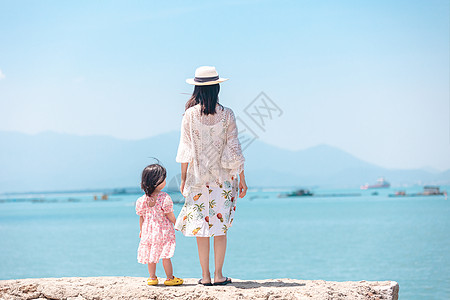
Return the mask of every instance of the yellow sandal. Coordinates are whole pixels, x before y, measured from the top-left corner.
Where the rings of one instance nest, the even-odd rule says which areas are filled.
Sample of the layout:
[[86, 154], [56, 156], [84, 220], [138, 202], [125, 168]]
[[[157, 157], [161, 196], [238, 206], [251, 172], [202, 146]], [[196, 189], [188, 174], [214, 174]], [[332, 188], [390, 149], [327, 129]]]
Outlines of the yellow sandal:
[[152, 278], [148, 278], [147, 283], [147, 284], [151, 286], [158, 285], [158, 279], [157, 277], [153, 279]]
[[174, 276], [172, 279], [168, 280], [167, 280], [163, 283], [167, 286], [175, 286], [183, 284], [184, 280], [180, 278], [178, 278]]

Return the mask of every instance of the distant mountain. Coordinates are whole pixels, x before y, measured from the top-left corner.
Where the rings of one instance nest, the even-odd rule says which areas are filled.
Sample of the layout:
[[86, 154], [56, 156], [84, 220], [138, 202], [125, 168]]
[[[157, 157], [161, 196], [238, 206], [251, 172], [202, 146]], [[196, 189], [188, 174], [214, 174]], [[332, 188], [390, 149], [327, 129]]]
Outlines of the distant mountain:
[[337, 148], [326, 145], [321, 145], [298, 151], [291, 151], [274, 147], [257, 141], [247, 149], [246, 157], [248, 161], [247, 167], [249, 178], [257, 178], [258, 185], [283, 186], [311, 186], [316, 185], [334, 187], [358, 187], [365, 183], [375, 183], [376, 179], [383, 176], [394, 186], [422, 183], [439, 184], [450, 184], [450, 170], [436, 174], [420, 169], [407, 170], [395, 169], [387, 169], [361, 160], [348, 153]]
[[170, 171], [173, 175], [178, 165], [174, 160], [179, 136], [177, 132], [162, 135], [143, 140], [131, 141], [123, 140], [102, 136], [79, 136], [47, 132], [35, 135], [30, 135], [6, 132], [0, 132], [0, 191], [4, 192], [15, 191], [54, 190], [103, 188], [138, 186], [142, 169], [148, 164], [155, 161], [149, 157], [158, 157]]
[[[156, 157], [164, 164], [168, 171], [168, 183], [176, 187], [176, 177], [180, 172], [180, 166], [175, 161], [179, 138], [179, 132], [172, 132], [141, 140], [122, 140], [104, 136], [81, 136], [46, 132], [34, 135], [30, 135], [12, 132], [0, 132], [0, 192], [15, 192], [130, 187], [139, 187], [140, 173], [144, 167], [155, 161], [150, 157]], [[292, 151], [275, 147], [257, 140], [245, 150], [247, 179], [249, 186], [255, 187], [274, 186], [304, 186], [357, 187], [367, 182], [372, 183], [380, 176], [384, 176], [394, 185], [421, 183], [450, 184], [450, 170], [438, 173], [424, 170], [398, 170], [386, 169], [361, 160], [337, 148], [325, 145], [321, 145], [298, 151]]]

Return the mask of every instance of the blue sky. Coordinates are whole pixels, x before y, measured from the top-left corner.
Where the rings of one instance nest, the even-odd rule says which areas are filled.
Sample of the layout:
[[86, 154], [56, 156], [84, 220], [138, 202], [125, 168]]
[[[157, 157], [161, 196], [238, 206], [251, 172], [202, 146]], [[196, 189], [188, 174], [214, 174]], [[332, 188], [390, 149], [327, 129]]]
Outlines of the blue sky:
[[128, 139], [139, 139], [179, 129], [184, 105], [193, 87], [185, 83], [185, 79], [193, 76], [196, 66], [215, 65], [221, 76], [231, 78], [221, 86], [220, 102], [234, 109], [236, 115], [245, 117], [243, 110], [262, 90], [284, 111], [282, 115], [268, 123], [265, 132], [257, 132], [262, 141], [284, 148], [298, 150], [321, 144], [336, 146], [362, 159], [389, 168], [407, 168], [430, 167], [440, 170], [450, 169], [449, 30], [450, 1], [226, 1], [7, 1], [0, 0], [0, 130], [35, 133], [48, 130], [83, 135], [107, 135]]

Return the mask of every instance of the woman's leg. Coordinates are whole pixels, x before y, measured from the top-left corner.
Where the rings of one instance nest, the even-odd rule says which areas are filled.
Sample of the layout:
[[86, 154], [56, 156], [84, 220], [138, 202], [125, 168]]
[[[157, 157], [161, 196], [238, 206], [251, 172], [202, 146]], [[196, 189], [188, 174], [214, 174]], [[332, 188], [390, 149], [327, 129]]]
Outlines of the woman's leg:
[[222, 271], [226, 250], [226, 245], [227, 241], [226, 234], [224, 235], [218, 236], [214, 236], [214, 251], [215, 267], [214, 278], [214, 282], [221, 282], [227, 279], [223, 276]]
[[149, 263], [148, 266], [149, 276], [151, 279], [155, 279], [156, 277], [156, 263]]
[[199, 259], [202, 270], [202, 283], [210, 283], [211, 281], [211, 277], [209, 269], [209, 259], [210, 245], [210, 241], [209, 237], [197, 237], [197, 243], [198, 247]]
[[173, 279], [173, 269], [172, 265], [171, 260], [170, 258], [166, 259], [162, 259], [163, 267], [165, 271], [167, 279], [168, 280]]

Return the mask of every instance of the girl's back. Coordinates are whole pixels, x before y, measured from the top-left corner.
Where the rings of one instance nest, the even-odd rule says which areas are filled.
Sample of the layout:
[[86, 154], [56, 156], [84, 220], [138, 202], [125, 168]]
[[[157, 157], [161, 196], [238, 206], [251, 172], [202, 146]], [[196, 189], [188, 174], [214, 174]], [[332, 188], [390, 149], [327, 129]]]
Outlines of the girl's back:
[[144, 222], [142, 226], [141, 237], [141, 243], [146, 244], [152, 244], [159, 243], [158, 240], [162, 240], [164, 236], [173, 232], [174, 235], [172, 224], [165, 214], [173, 211], [173, 204], [170, 196], [166, 193], [161, 191], [154, 197], [156, 200], [153, 206], [151, 206], [150, 196], [144, 195], [137, 200], [136, 205], [136, 213], [139, 215], [144, 217]]

